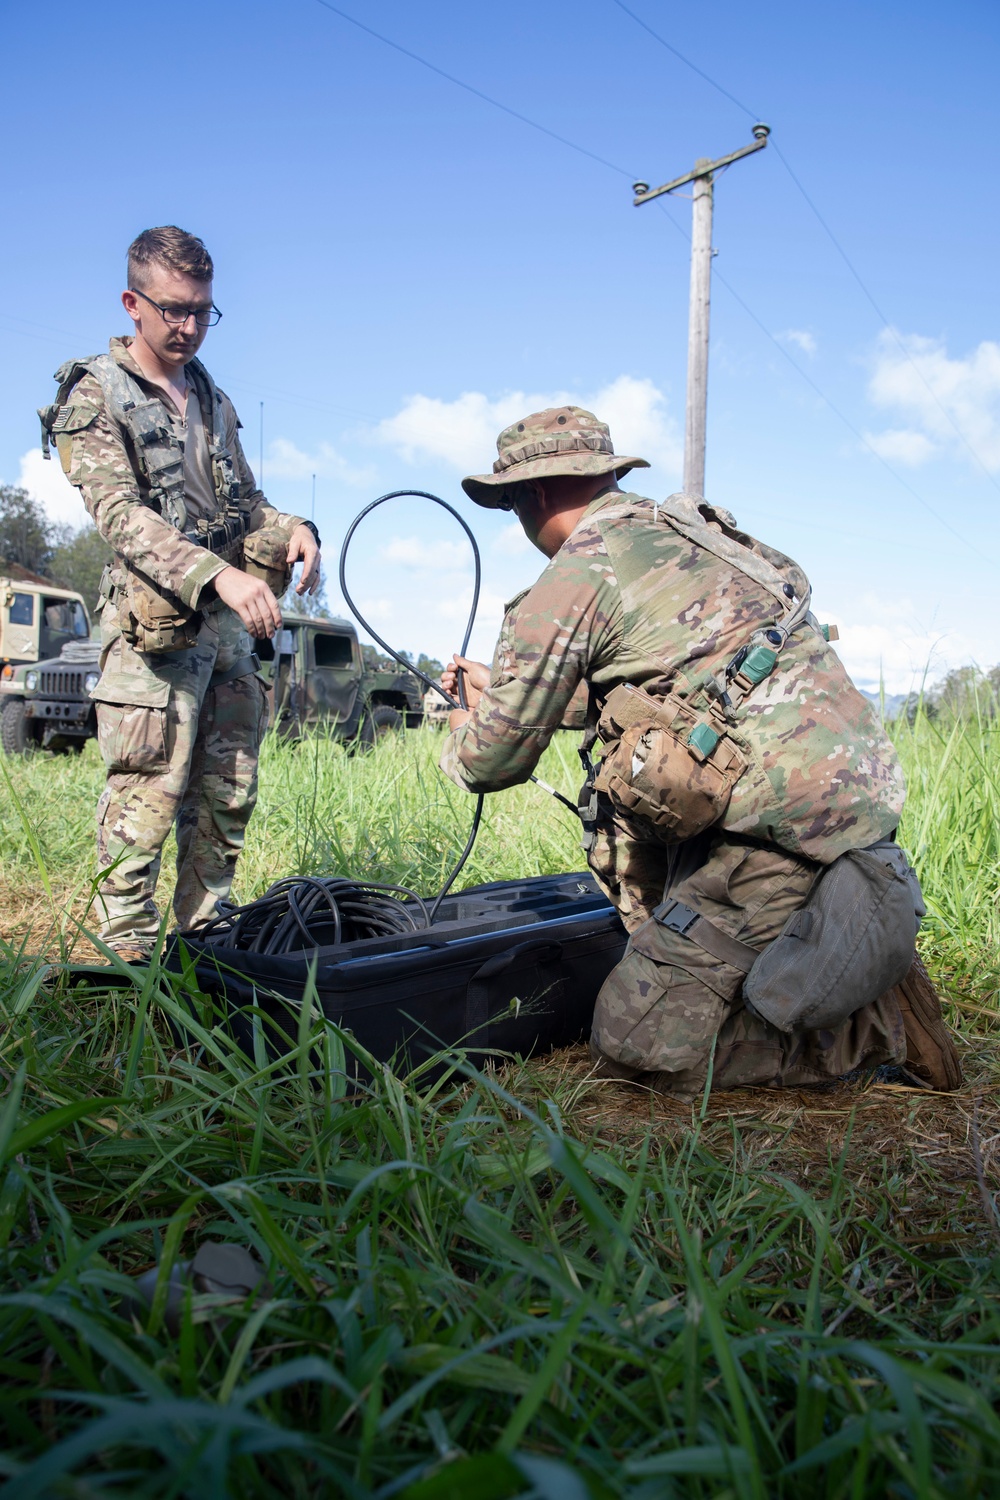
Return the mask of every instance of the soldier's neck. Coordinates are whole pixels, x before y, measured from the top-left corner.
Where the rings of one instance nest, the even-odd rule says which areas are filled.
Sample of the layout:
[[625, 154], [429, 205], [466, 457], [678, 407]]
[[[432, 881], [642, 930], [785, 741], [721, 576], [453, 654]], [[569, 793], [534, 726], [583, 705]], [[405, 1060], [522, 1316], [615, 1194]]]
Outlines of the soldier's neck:
[[183, 415], [186, 403], [188, 382], [185, 364], [166, 364], [140, 336], [136, 335], [129, 346], [129, 352], [146, 379], [164, 392]]

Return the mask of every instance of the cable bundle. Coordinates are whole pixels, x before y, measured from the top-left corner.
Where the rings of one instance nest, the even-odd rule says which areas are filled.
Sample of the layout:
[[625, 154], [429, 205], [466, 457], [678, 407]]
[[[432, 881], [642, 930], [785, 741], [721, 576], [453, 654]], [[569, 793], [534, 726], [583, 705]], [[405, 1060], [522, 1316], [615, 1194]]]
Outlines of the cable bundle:
[[271, 955], [282, 955], [331, 944], [330, 927], [333, 945], [378, 937], [390, 937], [420, 931], [431, 925], [427, 908], [420, 896], [406, 888], [338, 877], [301, 877], [288, 877], [272, 885], [262, 898], [242, 906], [223, 905], [223, 910], [198, 933], [199, 939], [222, 946]]

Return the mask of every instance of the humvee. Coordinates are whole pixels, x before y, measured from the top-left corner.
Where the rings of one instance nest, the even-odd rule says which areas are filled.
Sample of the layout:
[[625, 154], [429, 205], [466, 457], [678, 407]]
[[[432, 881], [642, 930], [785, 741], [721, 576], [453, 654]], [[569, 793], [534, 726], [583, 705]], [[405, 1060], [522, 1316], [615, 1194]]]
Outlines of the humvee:
[[402, 670], [366, 671], [355, 625], [343, 618], [315, 618], [288, 610], [283, 611], [283, 626], [271, 640], [258, 640], [253, 643], [269, 686], [272, 725], [284, 734], [297, 738], [305, 727], [322, 723], [334, 727], [338, 736], [368, 744], [396, 729], [418, 726], [423, 720], [422, 685], [415, 676]]
[[[286, 610], [283, 625], [272, 640], [262, 639], [253, 643], [269, 688], [272, 725], [282, 734], [296, 738], [308, 727], [327, 723], [339, 737], [368, 745], [384, 734], [423, 722], [420, 680], [405, 671], [366, 671], [356, 630], [348, 620], [311, 617]], [[0, 745], [9, 756], [40, 748], [58, 751], [80, 750], [87, 739], [96, 736], [96, 709], [89, 695], [99, 678], [99, 643], [95, 640], [70, 642], [56, 659], [14, 667], [0, 686]]]
[[[88, 652], [91, 623], [83, 597], [75, 591], [61, 588], [36, 574], [8, 565], [0, 574], [0, 742], [7, 753], [20, 753], [32, 743], [44, 743], [54, 748], [67, 748], [54, 742], [51, 726], [29, 728], [25, 706], [25, 691], [36, 692], [61, 650], [84, 651], [86, 659], [80, 676], [81, 688], [90, 662], [96, 663], [96, 651]], [[43, 692], [50, 687], [47, 677]]]

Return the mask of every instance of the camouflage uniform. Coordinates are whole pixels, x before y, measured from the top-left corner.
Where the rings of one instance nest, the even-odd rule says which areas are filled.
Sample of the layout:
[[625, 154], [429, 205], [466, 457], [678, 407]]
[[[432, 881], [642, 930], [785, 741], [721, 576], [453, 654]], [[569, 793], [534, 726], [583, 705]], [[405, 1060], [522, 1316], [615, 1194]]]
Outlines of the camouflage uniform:
[[[202, 613], [194, 648], [153, 654], [137, 651], [123, 638], [116, 603], [106, 602], [102, 612], [102, 675], [96, 690], [99, 746], [108, 771], [107, 787], [98, 804], [101, 935], [113, 945], [144, 944], [155, 938], [160, 920], [153, 900], [164, 839], [175, 824], [179, 851], [173, 913], [180, 929], [199, 927], [214, 914], [217, 900], [227, 895], [257, 792], [257, 756], [267, 714], [264, 682], [254, 671], [250, 640], [237, 614], [219, 602], [209, 584], [227, 564], [223, 558], [191, 541], [150, 503], [149, 485], [128, 434], [108, 409], [100, 382], [89, 373], [73, 388], [71, 420], [55, 435], [64, 470], [80, 492], [98, 530], [116, 553], [156, 585]], [[111, 339], [110, 354], [152, 396], [161, 399], [184, 446], [184, 507], [188, 523], [211, 518], [217, 507], [206, 437], [210, 417], [191, 390], [186, 420], [144, 376], [129, 352], [130, 339]], [[301, 518], [277, 512], [258, 491], [239, 442], [237, 413], [219, 391], [226, 442], [249, 516], [249, 532], [272, 526], [289, 538]]]
[[[810, 617], [781, 651], [777, 666], [743, 703], [738, 731], [750, 761], [718, 823], [702, 838], [671, 846], [649, 822], [623, 814], [601, 796], [588, 861], [631, 933], [627, 955], [602, 988], [595, 1013], [593, 1047], [614, 1073], [639, 1077], [666, 1091], [689, 1095], [702, 1085], [715, 1047], [715, 1085], [817, 1082], [862, 1064], [901, 1060], [904, 1043], [897, 1005], [891, 998], [866, 1008], [834, 1033], [806, 1033], [789, 1038], [746, 1012], [739, 998], [744, 975], [655, 920], [666, 890], [739, 941], [761, 950], [805, 901], [818, 872], [847, 849], [864, 847], [895, 829], [905, 795], [899, 763], [872, 710]], [[755, 630], [778, 621], [782, 609], [771, 592], [725, 557], [732, 547], [779, 557], [736, 530], [732, 517], [681, 496], [660, 504], [612, 488], [598, 494], [534, 586], [508, 605], [487, 690], [469, 721], [447, 738], [441, 768], [468, 791], [498, 790], [527, 779], [584, 679], [599, 702], [622, 682], [697, 696], [699, 680], [720, 672]], [[561, 421], [608, 434], [589, 414], [565, 407], [507, 430], [497, 447], [532, 436], [524, 466], [539, 474], [567, 472], [545, 446]], [[466, 481], [467, 492], [480, 503], [490, 503], [491, 475]]]

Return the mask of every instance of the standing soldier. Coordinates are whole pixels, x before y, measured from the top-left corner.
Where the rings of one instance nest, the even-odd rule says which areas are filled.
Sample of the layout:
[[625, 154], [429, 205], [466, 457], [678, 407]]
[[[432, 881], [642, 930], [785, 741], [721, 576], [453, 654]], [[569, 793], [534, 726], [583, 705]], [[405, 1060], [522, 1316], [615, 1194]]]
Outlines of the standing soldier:
[[[615, 455], [608, 428], [587, 411], [565, 406], [530, 416], [501, 433], [493, 474], [467, 477], [462, 488], [480, 506], [514, 510], [529, 540], [551, 560], [536, 584], [509, 604], [491, 669], [457, 657], [442, 678], [450, 692], [464, 670], [470, 711], [454, 710], [440, 765], [469, 791], [493, 791], [527, 780], [583, 680], [592, 695], [585, 744], [602, 740], [603, 757], [581, 800], [589, 864], [630, 932], [629, 948], [597, 998], [591, 1047], [602, 1072], [683, 1097], [702, 1091], [712, 1065], [713, 1086], [804, 1085], [833, 1080], [857, 1067], [904, 1062], [915, 1082], [956, 1088], [962, 1076], [933, 991], [916, 962], [901, 984], [913, 954], [918, 898], [893, 840], [905, 794], [896, 753], [809, 613], [809, 580], [789, 558], [740, 531], [729, 512], [680, 494], [660, 504], [619, 490], [616, 478], [645, 461]], [[865, 868], [892, 891], [900, 921], [849, 925], [844, 946], [820, 972], [840, 971], [867, 930], [872, 961], [864, 977], [893, 970], [888, 990], [859, 1005], [853, 989], [837, 1017], [795, 1027], [772, 1023], [743, 1003], [743, 982], [762, 951], [783, 933], [785, 944], [809, 936], [813, 918], [801, 909], [826, 887], [818, 878], [843, 855], [840, 871]]]
[[130, 960], [147, 956], [161, 924], [154, 900], [164, 840], [176, 825], [178, 856], [173, 911], [180, 930], [196, 929], [209, 920], [228, 893], [257, 793], [257, 761], [268, 710], [250, 638], [269, 638], [282, 623], [277, 600], [287, 587], [295, 561], [303, 564], [297, 593], [314, 592], [319, 584], [319, 537], [313, 524], [268, 506], [243, 455], [234, 406], [195, 357], [209, 328], [222, 316], [213, 301], [213, 263], [201, 239], [172, 226], [145, 230], [128, 251], [128, 287], [121, 300], [136, 329], [133, 337], [111, 338], [108, 354], [63, 364], [55, 404], [41, 411], [45, 452], [52, 437], [69, 480], [80, 489], [89, 514], [115, 554], [101, 582], [102, 676], [91, 696], [97, 701], [98, 737], [108, 779], [97, 809], [101, 936]]

